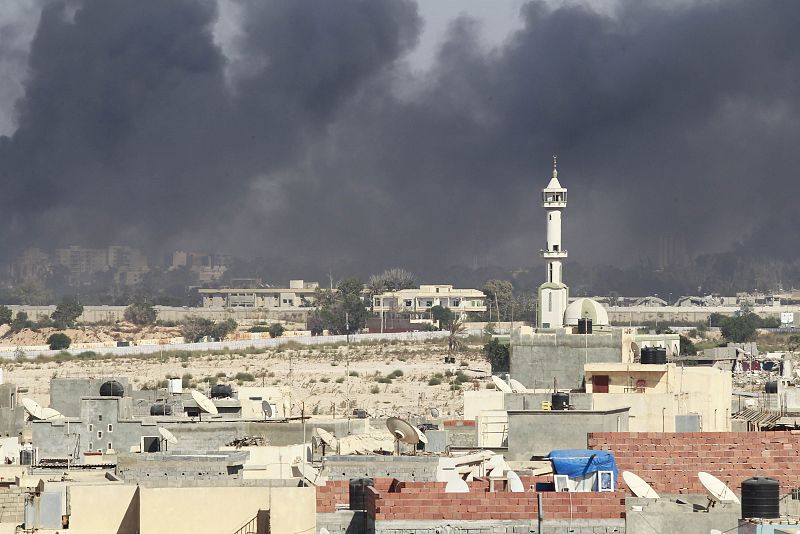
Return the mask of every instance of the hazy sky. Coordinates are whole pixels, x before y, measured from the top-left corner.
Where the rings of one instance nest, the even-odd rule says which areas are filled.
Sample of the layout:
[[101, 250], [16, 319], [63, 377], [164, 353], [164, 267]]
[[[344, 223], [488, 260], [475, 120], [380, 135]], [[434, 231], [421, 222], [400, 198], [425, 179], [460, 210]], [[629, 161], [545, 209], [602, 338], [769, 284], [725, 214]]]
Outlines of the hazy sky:
[[740, 240], [767, 254], [793, 255], [799, 239], [775, 229], [791, 227], [798, 192], [800, 56], [800, 3], [789, 0], [558, 2], [511, 0], [220, 0], [5, 0], [0, 6], [0, 156], [0, 207], [6, 218], [0, 234], [0, 258], [29, 246], [134, 244], [154, 253], [183, 248], [292, 260], [300, 265], [353, 264], [370, 270], [397, 265], [413, 268], [469, 263], [477, 256], [505, 265], [535, 265], [545, 237], [539, 190], [549, 181], [551, 154], [560, 155], [560, 178], [571, 194], [563, 226], [570, 256], [586, 262], [630, 263], [655, 252], [659, 237], [678, 236], [694, 252], [724, 250]]

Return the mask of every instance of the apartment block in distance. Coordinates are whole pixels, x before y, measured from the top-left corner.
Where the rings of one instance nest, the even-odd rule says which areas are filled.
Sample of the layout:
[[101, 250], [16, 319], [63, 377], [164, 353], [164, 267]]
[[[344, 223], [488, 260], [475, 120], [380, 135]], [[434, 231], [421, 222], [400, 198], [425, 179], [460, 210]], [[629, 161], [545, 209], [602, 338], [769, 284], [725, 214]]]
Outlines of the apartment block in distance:
[[486, 295], [481, 291], [474, 289], [457, 289], [450, 285], [422, 285], [417, 289], [407, 289], [384, 293], [373, 297], [373, 311], [377, 313], [401, 313], [408, 314], [415, 318], [426, 318], [432, 307], [440, 305], [464, 316], [475, 313], [482, 313], [486, 311]]

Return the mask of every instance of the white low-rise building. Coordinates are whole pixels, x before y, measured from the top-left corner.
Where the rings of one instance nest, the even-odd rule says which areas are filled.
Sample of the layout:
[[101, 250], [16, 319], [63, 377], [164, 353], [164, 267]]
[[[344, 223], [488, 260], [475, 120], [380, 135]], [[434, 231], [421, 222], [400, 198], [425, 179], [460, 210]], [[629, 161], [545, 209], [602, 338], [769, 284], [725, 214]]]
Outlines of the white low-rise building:
[[406, 289], [375, 295], [372, 303], [374, 313], [406, 313], [416, 317], [427, 317], [431, 309], [438, 305], [449, 309], [464, 316], [468, 314], [486, 312], [486, 295], [481, 291], [474, 289], [457, 289], [450, 285], [422, 285], [417, 289]]

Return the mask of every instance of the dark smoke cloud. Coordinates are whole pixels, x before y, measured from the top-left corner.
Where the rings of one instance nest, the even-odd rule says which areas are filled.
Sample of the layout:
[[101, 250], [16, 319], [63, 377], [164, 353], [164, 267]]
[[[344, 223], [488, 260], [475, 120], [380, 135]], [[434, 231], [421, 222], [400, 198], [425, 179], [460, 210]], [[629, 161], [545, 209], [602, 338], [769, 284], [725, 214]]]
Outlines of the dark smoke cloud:
[[532, 1], [521, 12], [525, 25], [500, 48], [487, 52], [479, 44], [479, 24], [464, 18], [453, 23], [432, 70], [414, 75], [402, 58], [415, 45], [421, 23], [411, 2], [366, 0], [243, 2], [241, 35], [236, 42], [239, 65], [232, 80], [225, 79], [226, 59], [210, 34], [216, 15], [214, 2], [86, 0], [72, 20], [58, 3], [44, 11], [30, 56], [30, 79], [19, 107], [19, 130], [0, 145], [0, 205], [6, 215], [5, 247], [36, 243], [135, 241], [153, 250], [183, 246], [292, 260], [307, 272], [324, 272], [334, 264], [367, 272], [395, 264], [433, 274], [452, 264], [489, 259], [499, 264], [534, 264], [545, 237], [538, 191], [548, 182], [551, 153], [560, 154], [560, 177], [572, 196], [565, 217], [565, 245], [577, 260], [628, 264], [653, 253], [661, 236], [679, 236], [695, 252], [722, 250], [741, 240], [777, 252], [782, 241], [773, 221], [790, 220], [800, 188], [794, 170], [800, 168], [798, 106], [800, 83], [800, 3], [729, 0], [664, 7], [661, 3], [623, 2], [612, 16], [579, 6], [554, 8]]

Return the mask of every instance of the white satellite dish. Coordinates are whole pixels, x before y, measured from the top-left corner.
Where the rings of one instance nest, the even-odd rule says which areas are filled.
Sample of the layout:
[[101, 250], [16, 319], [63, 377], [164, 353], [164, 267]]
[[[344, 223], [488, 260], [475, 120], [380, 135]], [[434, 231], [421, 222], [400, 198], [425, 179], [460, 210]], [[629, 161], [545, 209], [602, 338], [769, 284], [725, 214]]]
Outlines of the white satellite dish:
[[159, 427], [158, 431], [162, 438], [169, 444], [177, 444], [178, 440], [177, 439], [172, 432], [165, 428]]
[[29, 415], [31, 419], [35, 420], [39, 420], [44, 419], [43, 414], [43, 408], [35, 401], [29, 398], [23, 398], [21, 402], [25, 410]]
[[420, 430], [419, 429], [418, 427], [414, 426], [415, 431], [416, 431], [419, 442], [426, 444], [428, 443], [428, 440], [424, 433]]
[[329, 432], [322, 428], [318, 427], [315, 430], [320, 440], [326, 445], [330, 447], [335, 450], [339, 449], [338, 448], [338, 439]]
[[512, 393], [513, 391], [511, 387], [502, 379], [492, 374], [491, 379], [495, 385], [498, 390], [504, 393]]
[[58, 411], [52, 408], [47, 407], [42, 409], [42, 413], [41, 411], [42, 416], [41, 418], [45, 420], [51, 420], [64, 418], [64, 415]]
[[508, 466], [504, 459], [503, 455], [497, 454], [499, 455], [493, 455], [484, 465], [485, 469], [493, 473], [496, 471], [502, 472], [507, 470]]
[[319, 534], [330, 534], [329, 530], [327, 528], [323, 527], [322, 527], [319, 532]]
[[266, 419], [268, 419], [274, 417], [274, 411], [272, 407], [268, 401], [264, 400], [263, 402], [262, 400], [262, 410]]
[[511, 388], [514, 393], [523, 393], [527, 391], [527, 388], [520, 382], [512, 378], [509, 378], [509, 383]]
[[461, 478], [454, 478], [447, 482], [445, 489], [445, 493], [469, 493], [469, 487], [467, 483]]
[[644, 480], [634, 473], [627, 471], [622, 471], [622, 477], [625, 483], [633, 494], [637, 497], [651, 499], [659, 499], [660, 497], [654, 489]]
[[402, 442], [415, 446], [420, 441], [419, 436], [419, 432], [417, 428], [406, 421], [396, 417], [391, 417], [386, 420], [386, 425], [390, 432], [394, 437], [396, 441], [395, 446], [395, 453], [399, 455], [399, 443]]
[[194, 390], [190, 392], [193, 399], [194, 399], [198, 406], [201, 411], [214, 415], [218, 414], [217, 408], [211, 400], [206, 396], [198, 391]]
[[710, 501], [715, 502], [729, 502], [741, 504], [738, 498], [729, 487], [720, 480], [714, 476], [706, 472], [699, 472], [698, 477], [701, 483], [707, 491]]
[[432, 418], [438, 418], [440, 415], [438, 408], [434, 407], [433, 406], [430, 410], [430, 414]]
[[297, 469], [300, 474], [302, 478], [306, 479], [309, 483], [315, 486], [317, 485], [316, 481], [319, 476], [319, 471], [310, 465], [306, 463], [301, 463], [292, 467], [298, 468]]
[[506, 474], [509, 486], [509, 490], [514, 493], [523, 492], [525, 491], [524, 486], [521, 480], [517, 474], [513, 471], [509, 470]]

